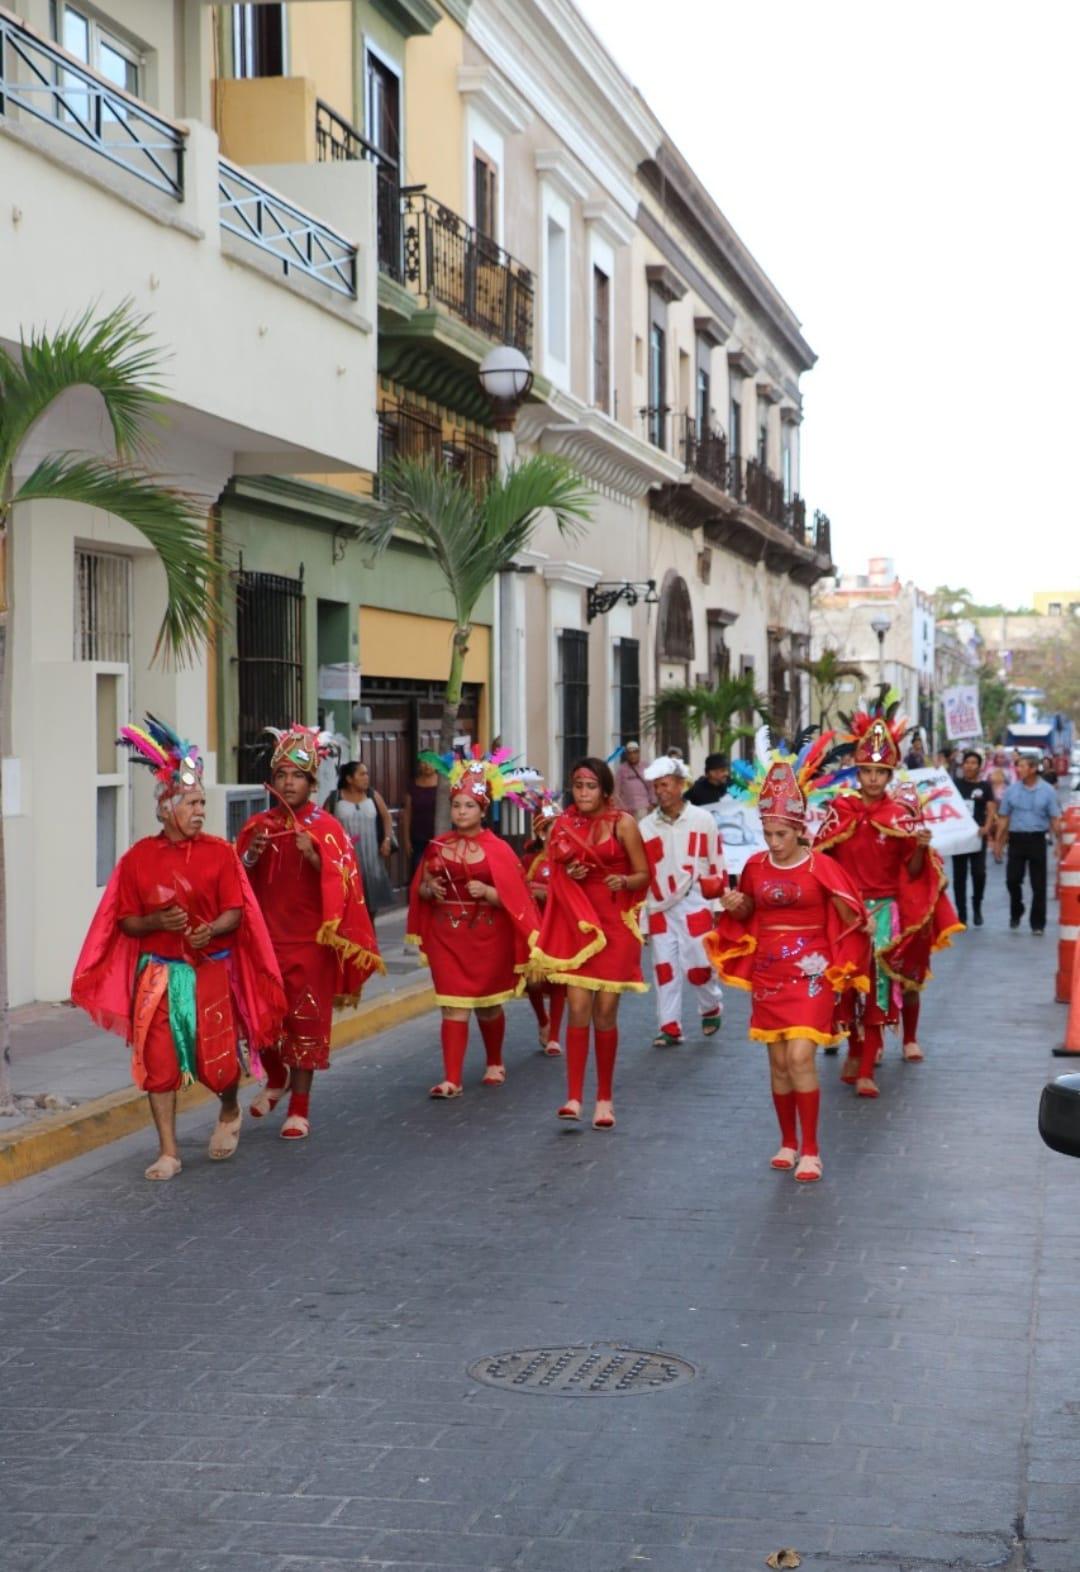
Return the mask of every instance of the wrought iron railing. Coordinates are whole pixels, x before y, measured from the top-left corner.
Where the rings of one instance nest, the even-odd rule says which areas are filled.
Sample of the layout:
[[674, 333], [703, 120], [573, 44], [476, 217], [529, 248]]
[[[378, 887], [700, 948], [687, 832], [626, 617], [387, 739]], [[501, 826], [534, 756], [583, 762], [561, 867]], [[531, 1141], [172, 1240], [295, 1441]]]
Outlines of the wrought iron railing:
[[179, 200], [184, 196], [184, 131], [158, 115], [138, 99], [110, 83], [64, 51], [28, 28], [18, 18], [0, 13], [0, 115], [16, 120], [25, 115], [76, 141], [123, 170]]
[[422, 190], [406, 187], [402, 193], [404, 233], [404, 282], [430, 302], [436, 302], [485, 335], [530, 354], [533, 323], [534, 290], [532, 273], [487, 237], [480, 234], [462, 218]]
[[[497, 469], [497, 449], [493, 443], [475, 434], [458, 430], [449, 435], [444, 432], [440, 416], [408, 404], [387, 404], [380, 410], [378, 420], [378, 460], [380, 473], [395, 459], [413, 459], [442, 465], [458, 475], [471, 490], [480, 491], [493, 479]], [[376, 494], [381, 490], [377, 479]]]
[[363, 160], [374, 164], [376, 175], [376, 210], [377, 260], [381, 270], [401, 283], [403, 274], [401, 194], [398, 163], [373, 145], [348, 121], [323, 100], [318, 100], [316, 106], [316, 152], [318, 161], [350, 161]]
[[223, 158], [219, 166], [220, 228], [250, 243], [281, 265], [284, 275], [295, 272], [311, 277], [335, 293], [356, 298], [356, 246], [263, 185]]
[[[830, 552], [830, 527], [828, 518], [818, 510], [808, 526], [805, 500], [796, 493], [786, 496], [783, 482], [758, 460], [728, 454], [725, 434], [699, 424], [691, 417], [683, 416], [682, 458], [687, 470], [699, 475], [736, 500], [751, 508], [761, 516], [789, 532], [796, 541], [826, 555]], [[646, 410], [641, 413], [647, 417], [654, 412]]]
[[683, 443], [683, 460], [686, 468], [701, 476], [724, 491], [728, 485], [728, 465], [727, 440], [725, 434], [686, 416]]
[[808, 534], [808, 541], [817, 553], [826, 557], [831, 561], [831, 523], [829, 517], [820, 510], [815, 510], [812, 526], [812, 539]]
[[495, 477], [498, 463], [497, 449], [494, 444], [470, 433], [456, 432], [443, 448], [443, 459], [448, 468], [459, 475], [466, 486], [476, 493], [483, 492]]

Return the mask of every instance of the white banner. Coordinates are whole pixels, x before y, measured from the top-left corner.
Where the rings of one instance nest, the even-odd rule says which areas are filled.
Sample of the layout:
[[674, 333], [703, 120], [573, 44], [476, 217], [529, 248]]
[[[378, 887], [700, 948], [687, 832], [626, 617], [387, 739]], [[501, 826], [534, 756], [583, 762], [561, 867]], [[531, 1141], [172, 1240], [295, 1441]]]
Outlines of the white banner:
[[979, 739], [982, 735], [978, 688], [976, 684], [947, 687], [942, 694], [946, 735], [950, 741]]

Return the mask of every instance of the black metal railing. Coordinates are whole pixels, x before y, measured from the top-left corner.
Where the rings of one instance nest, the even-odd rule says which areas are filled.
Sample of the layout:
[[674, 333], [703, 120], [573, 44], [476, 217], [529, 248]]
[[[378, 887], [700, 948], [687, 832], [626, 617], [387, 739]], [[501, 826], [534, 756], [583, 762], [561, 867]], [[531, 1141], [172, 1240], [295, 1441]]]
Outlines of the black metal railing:
[[399, 282], [403, 279], [401, 191], [398, 162], [374, 146], [348, 121], [323, 100], [318, 100], [316, 106], [316, 158], [323, 162], [363, 160], [374, 164], [376, 173], [376, 212], [377, 258], [380, 269]]
[[823, 555], [831, 561], [831, 523], [829, 517], [820, 510], [815, 510], [811, 530], [808, 534], [808, 542], [818, 554]]
[[130, 174], [179, 200], [183, 199], [185, 131], [161, 117], [135, 97], [118, 88], [7, 13], [0, 16], [0, 115], [16, 120], [25, 115], [64, 134]]
[[[380, 474], [394, 459], [409, 459], [440, 464], [460, 476], [464, 484], [476, 493], [482, 491], [496, 475], [498, 461], [497, 448], [493, 443], [476, 434], [460, 430], [446, 434], [439, 415], [407, 404], [387, 404], [378, 413], [378, 461]], [[376, 494], [381, 493], [377, 477]]]
[[727, 440], [725, 435], [686, 416], [683, 446], [683, 459], [686, 468], [700, 475], [725, 491], [728, 483], [728, 463]]
[[469, 325], [499, 342], [513, 345], [527, 355], [531, 352], [534, 300], [532, 273], [486, 236], [481, 235], [461, 217], [422, 190], [407, 187], [402, 193], [404, 236], [404, 282], [430, 302], [436, 302]]
[[280, 264], [286, 276], [295, 271], [312, 278], [330, 290], [354, 299], [356, 295], [356, 246], [222, 158], [219, 164], [219, 205], [221, 229], [248, 242]]
[[[689, 416], [683, 416], [681, 450], [686, 469], [704, 478], [731, 497], [789, 533], [795, 541], [825, 555], [830, 555], [830, 522], [819, 510], [808, 525], [805, 500], [796, 493], [786, 496], [783, 482], [757, 459], [744, 459], [738, 455], [728, 455], [726, 435], [700, 423]], [[647, 418], [655, 412], [643, 409], [642, 415]]]

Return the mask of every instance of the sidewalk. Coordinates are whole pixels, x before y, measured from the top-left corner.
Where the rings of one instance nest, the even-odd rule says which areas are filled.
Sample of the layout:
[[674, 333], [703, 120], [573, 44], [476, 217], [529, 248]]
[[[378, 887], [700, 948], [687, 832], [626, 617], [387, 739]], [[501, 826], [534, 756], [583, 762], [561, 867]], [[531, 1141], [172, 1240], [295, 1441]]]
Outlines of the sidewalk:
[[[124, 1134], [146, 1122], [145, 1098], [131, 1086], [129, 1050], [120, 1038], [96, 1028], [84, 1013], [68, 1004], [36, 1003], [12, 1011], [12, 1082], [20, 1113], [0, 1120], [0, 1186], [72, 1157]], [[406, 913], [403, 908], [380, 916], [375, 927], [388, 972], [370, 979], [358, 1009], [336, 1013], [333, 1042], [334, 1050], [431, 1008], [429, 974], [410, 945], [406, 954], [404, 939]], [[202, 1088], [185, 1095], [187, 1105], [206, 1099]], [[24, 1107], [28, 1099], [36, 1099], [37, 1107]]]

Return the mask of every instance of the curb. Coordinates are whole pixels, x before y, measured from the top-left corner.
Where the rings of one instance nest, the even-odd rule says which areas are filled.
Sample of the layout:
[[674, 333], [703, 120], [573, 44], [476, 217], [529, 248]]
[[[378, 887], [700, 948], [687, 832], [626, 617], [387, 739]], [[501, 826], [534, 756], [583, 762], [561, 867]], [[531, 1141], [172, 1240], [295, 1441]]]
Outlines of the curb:
[[[130, 1086], [0, 1135], [0, 1189], [125, 1137], [152, 1123], [146, 1094]], [[334, 1021], [331, 1037], [331, 1054], [434, 1009], [434, 991], [426, 975], [419, 984], [396, 991], [393, 995], [358, 1005], [354, 1011]], [[177, 1115], [215, 1099], [206, 1088], [197, 1084], [178, 1093]]]

